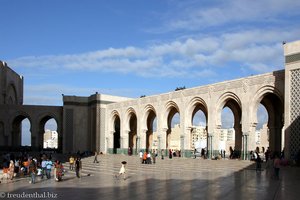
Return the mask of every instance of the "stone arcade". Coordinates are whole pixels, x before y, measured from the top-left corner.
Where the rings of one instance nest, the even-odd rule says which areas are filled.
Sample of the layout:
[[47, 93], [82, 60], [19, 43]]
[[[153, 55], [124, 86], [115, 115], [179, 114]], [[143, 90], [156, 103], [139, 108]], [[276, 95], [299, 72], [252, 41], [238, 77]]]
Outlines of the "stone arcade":
[[[207, 145], [209, 158], [218, 153], [218, 145], [221, 126], [221, 112], [224, 107], [230, 108], [234, 115], [235, 149], [239, 151], [243, 159], [247, 159], [250, 151], [255, 149], [255, 131], [257, 123], [257, 110], [260, 103], [265, 106], [269, 117], [267, 125], [269, 130], [269, 146], [272, 151], [280, 151], [284, 148], [288, 158], [295, 156], [300, 149], [300, 104], [300, 41], [284, 44], [285, 69], [264, 74], [187, 89], [136, 99], [106, 95], [96, 93], [88, 97], [68, 96], [63, 94], [63, 106], [45, 106], [23, 105], [23, 78], [9, 68], [5, 62], [0, 63], [0, 86], [1, 91], [0, 102], [0, 149], [13, 149], [21, 146], [21, 122], [24, 118], [28, 118], [31, 124], [31, 146], [33, 150], [42, 149], [44, 128], [46, 121], [54, 117], [57, 124], [59, 150], [65, 153], [88, 150], [92, 151], [96, 150], [108, 153], [126, 153], [129, 147], [134, 153], [151, 148], [153, 130], [157, 129], [158, 150], [166, 150], [170, 148], [171, 119], [178, 112], [180, 116], [180, 149], [183, 156], [190, 156], [191, 148], [192, 121], [196, 112], [202, 110], [206, 117]], [[153, 127], [153, 120], [157, 119], [156, 128]]]

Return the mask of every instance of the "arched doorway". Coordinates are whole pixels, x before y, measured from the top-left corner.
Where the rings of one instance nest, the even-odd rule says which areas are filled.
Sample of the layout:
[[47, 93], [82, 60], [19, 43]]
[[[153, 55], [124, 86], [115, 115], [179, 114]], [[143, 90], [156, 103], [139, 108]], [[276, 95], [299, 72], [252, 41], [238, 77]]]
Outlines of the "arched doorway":
[[284, 107], [283, 103], [278, 96], [273, 93], [268, 93], [266, 94], [265, 94], [260, 102], [265, 108], [268, 114], [268, 120], [267, 125], [269, 133], [269, 147], [272, 152], [278, 152], [278, 153], [283, 149], [282, 144], [282, 138], [283, 118], [283, 111]]
[[13, 120], [12, 129], [11, 145], [14, 150], [20, 151], [24, 150], [26, 151], [31, 150], [31, 143], [32, 145], [35, 141], [35, 136], [33, 139], [34, 141], [32, 141], [31, 127], [31, 123], [28, 117], [24, 115], [19, 115]]
[[58, 126], [57, 120], [53, 117], [49, 115], [42, 117], [39, 122], [38, 131], [38, 140], [37, 147], [40, 151], [43, 150], [53, 151], [58, 152], [62, 152], [62, 136], [60, 132], [58, 131], [60, 130]]
[[267, 149], [268, 149], [269, 145], [269, 137], [268, 118], [268, 113], [265, 107], [260, 103], [257, 110], [257, 122], [255, 134], [255, 147], [251, 147], [250, 151], [251, 150], [252, 151], [256, 150], [257, 152], [263, 154], [261, 155], [262, 157]]
[[227, 152], [227, 155], [230, 155], [230, 151], [235, 150], [236, 148], [236, 136], [234, 126], [234, 115], [231, 109], [227, 107], [224, 107], [222, 110], [221, 118], [222, 126], [221, 124], [221, 129], [219, 137], [219, 144], [218, 151], [223, 153], [223, 157], [224, 155], [224, 150], [225, 152], [225, 158]]
[[43, 149], [56, 150], [58, 149], [58, 134], [59, 134], [57, 130], [57, 124], [55, 119], [53, 117], [46, 122], [44, 126], [43, 143]]
[[148, 115], [147, 120], [147, 124], [146, 141], [146, 150], [147, 152], [152, 149], [158, 150], [158, 145], [157, 134], [155, 135], [157, 128], [157, 122], [156, 113], [152, 110], [151, 110]]
[[118, 149], [120, 148], [120, 120], [119, 116], [115, 116], [114, 122], [114, 126], [113, 141], [113, 153], [116, 154]]
[[130, 114], [129, 123], [129, 130], [130, 128], [128, 135], [129, 133], [128, 140], [128, 148], [129, 148], [131, 153], [136, 154], [137, 154], [137, 118], [135, 114], [136, 113], [132, 113]]
[[179, 151], [181, 150], [180, 131], [181, 133], [180, 124], [180, 115], [178, 109], [175, 107], [171, 107], [168, 115], [167, 122], [168, 128], [166, 138], [166, 148], [169, 152], [170, 150], [174, 152]]
[[221, 151], [221, 150], [229, 153], [230, 158], [239, 158], [241, 157], [242, 145], [242, 127], [241, 123], [242, 113], [240, 105], [233, 99], [229, 98], [230, 99], [227, 99], [223, 107], [222, 112], [222, 120], [221, 129], [219, 135], [219, 146], [218, 153], [222, 152]]
[[22, 123], [21, 135], [22, 141], [21, 146], [30, 147], [31, 145], [31, 133], [30, 129], [31, 125], [29, 120], [30, 119], [26, 118], [22, 120], [21, 125]]
[[207, 138], [208, 140], [207, 133], [207, 110], [201, 104], [197, 104], [192, 114], [192, 120], [191, 139], [191, 149], [195, 150], [195, 148], [198, 153], [202, 152], [205, 156], [205, 152], [207, 151]]

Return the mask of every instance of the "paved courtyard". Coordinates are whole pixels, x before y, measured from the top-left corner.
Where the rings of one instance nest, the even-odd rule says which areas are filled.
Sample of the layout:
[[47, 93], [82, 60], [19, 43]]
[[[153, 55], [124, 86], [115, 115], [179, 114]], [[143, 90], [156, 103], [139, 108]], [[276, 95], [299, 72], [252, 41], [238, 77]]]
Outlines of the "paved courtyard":
[[[144, 164], [140, 164], [139, 158], [135, 156], [113, 155], [103, 155], [98, 157], [99, 163], [93, 163], [93, 157], [83, 158], [83, 169], [81, 178], [76, 178], [74, 171], [68, 171], [64, 177], [63, 182], [55, 182], [53, 178], [49, 180], [41, 180], [37, 178], [37, 184], [29, 184], [29, 178], [16, 179], [12, 182], [4, 180], [0, 185], [0, 197], [7, 199], [11, 199], [28, 195], [35, 197], [48, 197], [35, 199], [65, 199], [67, 200], [92, 199], [147, 199], [151, 200], [170, 199], [186, 199], [248, 199], [283, 199], [287, 200], [292, 199], [299, 199], [300, 183], [300, 168], [292, 167], [282, 167], [280, 174], [280, 180], [274, 180], [271, 178], [273, 171], [263, 168], [263, 172], [256, 172], [254, 163], [249, 161], [227, 160], [207, 160], [187, 158], [175, 158], [162, 160], [158, 159], [156, 164], [148, 165]], [[113, 176], [118, 173], [123, 160], [127, 160], [127, 180], [117, 179]], [[35, 198], [20, 198], [23, 199], [33, 199]]]

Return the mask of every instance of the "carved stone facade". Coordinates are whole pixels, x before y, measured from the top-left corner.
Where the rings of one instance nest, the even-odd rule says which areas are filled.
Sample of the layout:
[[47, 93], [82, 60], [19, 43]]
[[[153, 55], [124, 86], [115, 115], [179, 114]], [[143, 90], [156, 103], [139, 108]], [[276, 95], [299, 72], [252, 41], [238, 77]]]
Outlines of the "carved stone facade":
[[291, 158], [295, 158], [297, 155], [300, 156], [300, 113], [300, 80], [300, 40], [292, 43], [288, 43], [284, 45], [285, 65], [285, 111], [284, 115], [285, 119], [285, 152], [287, 152], [287, 157]]
[[[159, 150], [166, 152], [169, 147], [168, 140], [168, 136], [170, 134], [170, 119], [178, 112], [180, 116], [181, 140], [181, 151], [187, 155], [191, 152], [191, 146], [192, 124], [193, 116], [197, 110], [201, 110], [205, 113], [207, 120], [208, 144], [208, 151], [211, 156], [217, 153], [219, 148], [219, 138], [221, 127], [221, 113], [223, 108], [227, 106], [231, 109], [234, 115], [234, 127], [236, 135], [235, 144], [235, 149], [240, 153], [242, 157], [246, 157], [249, 151], [255, 149], [255, 130], [257, 122], [257, 110], [260, 103], [264, 105], [269, 113], [272, 113], [268, 124], [270, 131], [270, 149], [274, 151], [281, 151], [282, 144], [281, 135], [283, 124], [284, 92], [284, 70], [265, 74], [204, 86], [172, 92], [165, 94], [140, 98], [123, 102], [107, 105], [106, 116], [106, 137], [108, 142], [106, 148], [108, 152], [126, 152], [129, 146], [130, 140], [127, 134], [134, 129], [137, 140], [132, 142], [140, 145], [136, 145], [133, 152], [149, 149], [146, 144], [148, 131], [153, 129], [151, 122], [154, 115], [157, 119], [157, 129], [159, 144]], [[116, 118], [120, 120], [118, 127], [120, 127], [120, 136], [122, 143], [119, 148], [114, 147], [115, 141], [120, 139], [114, 135], [115, 131]], [[130, 127], [130, 121], [136, 118], [136, 127]], [[148, 118], [151, 112], [153, 117]]]

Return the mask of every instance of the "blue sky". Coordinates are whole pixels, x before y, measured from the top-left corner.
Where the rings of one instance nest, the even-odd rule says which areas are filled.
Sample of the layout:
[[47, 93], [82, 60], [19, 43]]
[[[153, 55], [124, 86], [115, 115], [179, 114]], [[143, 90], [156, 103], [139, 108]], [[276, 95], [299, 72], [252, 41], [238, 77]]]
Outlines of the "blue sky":
[[241, 0], [229, 0], [225, 1], [217, 0], [187, 0], [183, 1], [175, 0], [80, 0], [53, 0], [49, 1], [27, 0], [20, 1], [14, 0], [0, 0], [1, 10], [0, 15], [0, 60], [6, 61], [11, 68], [25, 77], [24, 104], [43, 105], [62, 105], [62, 94], [84, 96], [88, 96], [96, 92], [136, 98], [142, 95], [153, 95], [172, 91], [177, 87], [185, 86], [189, 88], [276, 70], [284, 68], [282, 42], [298, 40], [300, 33], [300, 1], [292, 0], [255, 0], [251, 1]]

